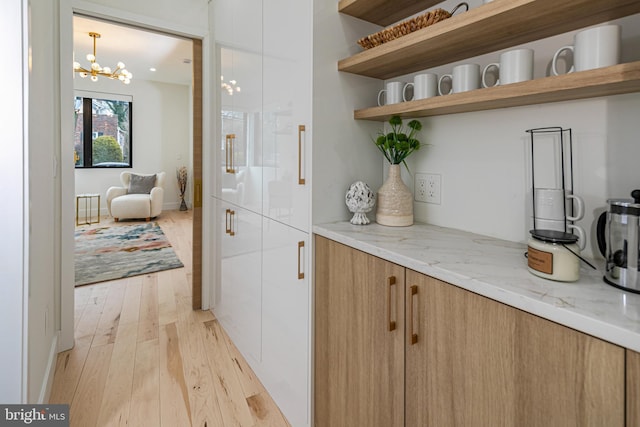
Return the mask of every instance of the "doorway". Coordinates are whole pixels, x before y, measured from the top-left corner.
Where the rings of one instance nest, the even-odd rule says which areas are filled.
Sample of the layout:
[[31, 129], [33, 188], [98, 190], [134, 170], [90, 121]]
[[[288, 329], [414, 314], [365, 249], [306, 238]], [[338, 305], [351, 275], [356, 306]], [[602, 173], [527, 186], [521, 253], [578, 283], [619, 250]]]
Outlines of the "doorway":
[[[203, 43], [199, 35], [185, 35], [162, 30], [141, 24], [121, 23], [115, 14], [107, 19], [103, 16], [98, 17], [84, 11], [82, 16], [86, 19], [92, 19], [132, 30], [159, 33], [167, 37], [186, 39], [191, 43], [191, 86], [189, 106], [190, 112], [190, 121], [189, 132], [191, 137], [189, 147], [190, 190], [193, 215], [193, 237], [192, 242], [193, 274], [192, 278], [193, 296], [192, 305], [194, 309], [202, 308], [202, 265], [201, 261], [202, 247], [202, 166], [203, 116]], [[70, 341], [68, 336], [73, 336], [73, 279], [64, 268], [73, 265], [73, 250], [66, 260], [62, 259], [62, 282], [60, 311], [61, 325], [61, 334], [60, 349], [70, 348], [73, 344], [72, 337]], [[75, 170], [67, 171], [66, 185], [63, 190], [62, 201], [69, 212], [68, 202], [75, 199]], [[64, 108], [66, 104], [65, 100], [70, 98], [68, 85], [62, 78], [61, 89], [64, 93], [61, 97], [62, 112], [61, 117], [63, 122], [69, 117]], [[61, 29], [61, 63], [65, 63], [64, 47], [71, 41]], [[70, 26], [76, 14], [70, 14], [67, 19], [63, 18], [65, 10], [61, 10], [61, 27], [65, 26], [66, 21]], [[71, 231], [71, 245], [68, 240], [61, 242], [63, 253], [70, 251], [64, 249], [73, 248], [73, 235]], [[62, 156], [73, 150], [63, 146], [68, 139], [63, 137]], [[63, 226], [63, 235], [69, 234], [70, 226], [66, 222]], [[96, 57], [100, 58], [102, 45], [98, 44], [98, 52]], [[119, 178], [114, 181], [110, 177], [112, 185], [117, 185]], [[134, 170], [136, 170], [136, 160], [141, 160], [134, 157]], [[173, 176], [173, 170], [168, 170], [169, 177]], [[132, 40], [123, 45], [133, 45]], [[63, 134], [67, 134], [63, 124], [62, 128]], [[116, 85], [121, 82], [108, 82]], [[116, 174], [118, 177], [121, 170], [117, 170]], [[71, 84], [71, 93], [75, 85]], [[119, 44], [122, 52], [123, 44]], [[106, 171], [98, 171], [104, 175]], [[71, 316], [67, 315], [70, 309]], [[137, 78], [135, 72], [133, 79]]]

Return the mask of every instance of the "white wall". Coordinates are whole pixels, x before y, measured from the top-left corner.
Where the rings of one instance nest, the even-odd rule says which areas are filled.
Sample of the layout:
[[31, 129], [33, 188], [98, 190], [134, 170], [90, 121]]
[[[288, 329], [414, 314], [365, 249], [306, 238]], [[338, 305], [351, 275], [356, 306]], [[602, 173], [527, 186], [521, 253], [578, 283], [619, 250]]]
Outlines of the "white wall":
[[86, 7], [92, 10], [99, 10], [101, 6], [107, 6], [112, 10], [123, 11], [117, 16], [124, 18], [130, 14], [134, 14], [145, 17], [145, 22], [152, 24], [155, 20], [160, 28], [166, 30], [165, 24], [170, 23], [176, 26], [183, 26], [186, 28], [195, 28], [206, 29], [208, 25], [208, 9], [206, 0], [181, 0], [178, 2], [174, 1], [140, 0], [133, 1], [127, 0], [89, 0], [87, 1], [74, 1], [74, 4], [82, 7]]
[[[97, 193], [101, 195], [101, 214], [107, 214], [106, 199], [106, 192], [109, 186], [121, 186], [119, 176], [123, 170], [141, 173], [154, 173], [162, 171], [166, 172], [164, 200], [164, 210], [178, 209], [180, 203], [176, 175], [176, 169], [181, 166], [187, 166], [189, 170], [189, 179], [191, 180], [190, 146], [192, 146], [190, 86], [137, 80], [133, 79], [129, 85], [107, 79], [101, 79], [97, 82], [92, 82], [88, 79], [74, 78], [75, 89], [103, 93], [113, 93], [133, 96], [133, 126], [132, 130], [133, 152], [133, 169], [75, 169], [75, 193]], [[186, 199], [191, 200], [188, 193]]]
[[25, 200], [26, 167], [25, 154], [27, 146], [25, 123], [27, 99], [23, 97], [23, 91], [26, 87], [27, 56], [23, 49], [23, 32], [27, 22], [24, 14], [26, 7], [22, 0], [6, 0], [0, 3], [0, 48], [6, 61], [14, 66], [0, 68], [0, 88], [4, 101], [0, 106], [0, 112], [3, 118], [0, 122], [0, 133], [4, 136], [3, 153], [0, 159], [0, 198], [3, 202], [3, 208], [0, 212], [0, 232], [5, 243], [0, 248], [0, 311], [2, 318], [0, 325], [0, 335], [3, 341], [0, 351], [0, 402], [7, 404], [16, 404], [24, 401], [23, 373], [25, 356], [23, 337], [25, 307], [24, 298], [28, 276], [28, 272], [25, 268], [27, 242], [25, 238], [26, 214], [28, 210]]
[[379, 123], [353, 120], [353, 110], [368, 105], [369, 94], [377, 93], [380, 80], [337, 72], [337, 61], [361, 50], [355, 41], [362, 35], [377, 31], [377, 26], [336, 12], [337, 4], [335, 0], [315, 0], [314, 5], [313, 65], [313, 162], [311, 183], [313, 190], [313, 224], [349, 219], [351, 215], [345, 205], [345, 193], [353, 182], [363, 180], [375, 191], [382, 183], [382, 170], [375, 165], [380, 165], [380, 155], [371, 142], [369, 135], [374, 135]]
[[[595, 221], [606, 206], [606, 199], [613, 196], [628, 197], [632, 188], [640, 188], [640, 176], [637, 165], [640, 149], [636, 136], [640, 130], [638, 118], [639, 93], [619, 96], [441, 116], [421, 119], [424, 126], [420, 136], [421, 142], [428, 144], [409, 159], [411, 173], [436, 173], [442, 176], [442, 199], [440, 205], [414, 202], [416, 221], [460, 229], [513, 241], [525, 242], [532, 227], [530, 220], [530, 159], [527, 129], [549, 126], [559, 126], [573, 129], [573, 141], [575, 193], [583, 197], [587, 206], [585, 218], [578, 222], [588, 233], [586, 256], [592, 256], [598, 252], [595, 237]], [[557, 48], [572, 43], [575, 31], [520, 46], [533, 48], [535, 52], [535, 79], [549, 75], [550, 61]], [[623, 49], [622, 62], [640, 61], [640, 14], [612, 22], [622, 25]], [[475, 62], [482, 66], [497, 61], [501, 51], [430, 69], [439, 75], [450, 72], [453, 66], [460, 63]], [[367, 106], [376, 105], [376, 91], [368, 94]], [[458, 2], [451, 0], [438, 5], [449, 10]], [[413, 178], [404, 171], [405, 182], [413, 189]], [[391, 79], [411, 82], [413, 74]], [[469, 2], [471, 7], [480, 6], [480, 0]], [[380, 80], [377, 89], [382, 89], [384, 83]], [[541, 178], [536, 167], [536, 179]]]

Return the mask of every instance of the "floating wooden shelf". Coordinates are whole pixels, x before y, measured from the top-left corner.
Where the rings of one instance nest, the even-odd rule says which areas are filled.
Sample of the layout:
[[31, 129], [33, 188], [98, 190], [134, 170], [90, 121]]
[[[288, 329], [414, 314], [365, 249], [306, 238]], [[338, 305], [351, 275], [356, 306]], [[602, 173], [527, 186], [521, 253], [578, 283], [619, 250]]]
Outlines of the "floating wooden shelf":
[[372, 108], [361, 109], [354, 112], [354, 119], [385, 121], [395, 114], [407, 118], [423, 117], [503, 108], [613, 95], [640, 91], [640, 61], [609, 67], [538, 79], [530, 81], [448, 95]]
[[345, 14], [373, 23], [383, 26], [386, 26], [401, 20], [421, 11], [425, 11], [432, 6], [443, 0], [340, 0], [338, 6], [339, 12]]
[[[397, 39], [359, 53], [339, 61], [338, 70], [381, 79], [387, 79], [510, 47], [626, 16], [640, 12], [640, 0], [495, 0], [488, 3]], [[360, 8], [363, 19], [376, 7], [365, 7], [364, 3], [371, 3], [381, 8], [388, 6], [400, 10], [413, 2], [409, 0], [340, 0], [340, 11]], [[425, 0], [425, 4], [433, 3]]]

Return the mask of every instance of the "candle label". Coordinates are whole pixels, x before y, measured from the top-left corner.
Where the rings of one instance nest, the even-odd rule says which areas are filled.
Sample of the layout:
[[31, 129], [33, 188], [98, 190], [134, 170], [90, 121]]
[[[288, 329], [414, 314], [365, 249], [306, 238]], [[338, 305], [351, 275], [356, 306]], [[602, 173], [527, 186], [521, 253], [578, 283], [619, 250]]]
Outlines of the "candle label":
[[534, 270], [547, 274], [552, 275], [553, 273], [553, 253], [547, 252], [532, 248], [531, 246], [528, 246], [528, 266]]

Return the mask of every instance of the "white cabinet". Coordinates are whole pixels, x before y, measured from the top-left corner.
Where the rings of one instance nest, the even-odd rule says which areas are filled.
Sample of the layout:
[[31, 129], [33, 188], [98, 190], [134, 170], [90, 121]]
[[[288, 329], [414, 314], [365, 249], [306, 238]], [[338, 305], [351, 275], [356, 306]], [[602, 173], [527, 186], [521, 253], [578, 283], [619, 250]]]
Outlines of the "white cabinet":
[[262, 136], [262, 5], [261, 0], [252, 0], [241, 2], [229, 0], [221, 0], [216, 3], [216, 9], [221, 12], [216, 14], [216, 48], [218, 55], [220, 85], [219, 104], [218, 169], [215, 194], [218, 198], [231, 202], [260, 214], [262, 207], [262, 158], [261, 154]]
[[245, 357], [249, 356], [259, 363], [261, 355], [261, 302], [262, 296], [261, 281], [262, 219], [260, 215], [224, 201], [214, 199], [216, 203], [216, 208], [218, 223], [218, 236], [220, 240], [220, 282], [214, 309], [216, 316], [228, 334]]
[[309, 234], [264, 217], [263, 223], [262, 330], [262, 347], [261, 380], [292, 426], [301, 426], [308, 425], [309, 409], [309, 384], [310, 316], [309, 286], [310, 274], [309, 262], [310, 245]]
[[215, 0], [216, 38], [221, 84], [217, 115], [218, 142], [214, 197], [217, 201], [216, 220], [219, 225], [216, 258], [211, 260], [220, 272], [214, 287], [214, 313], [293, 427], [308, 426], [310, 410], [310, 230], [312, 47], [312, 0], [258, 0]]
[[263, 32], [263, 215], [302, 230], [308, 230], [310, 222], [310, 178], [311, 150], [312, 36], [311, 2], [296, 0], [270, 0], [264, 9]]

